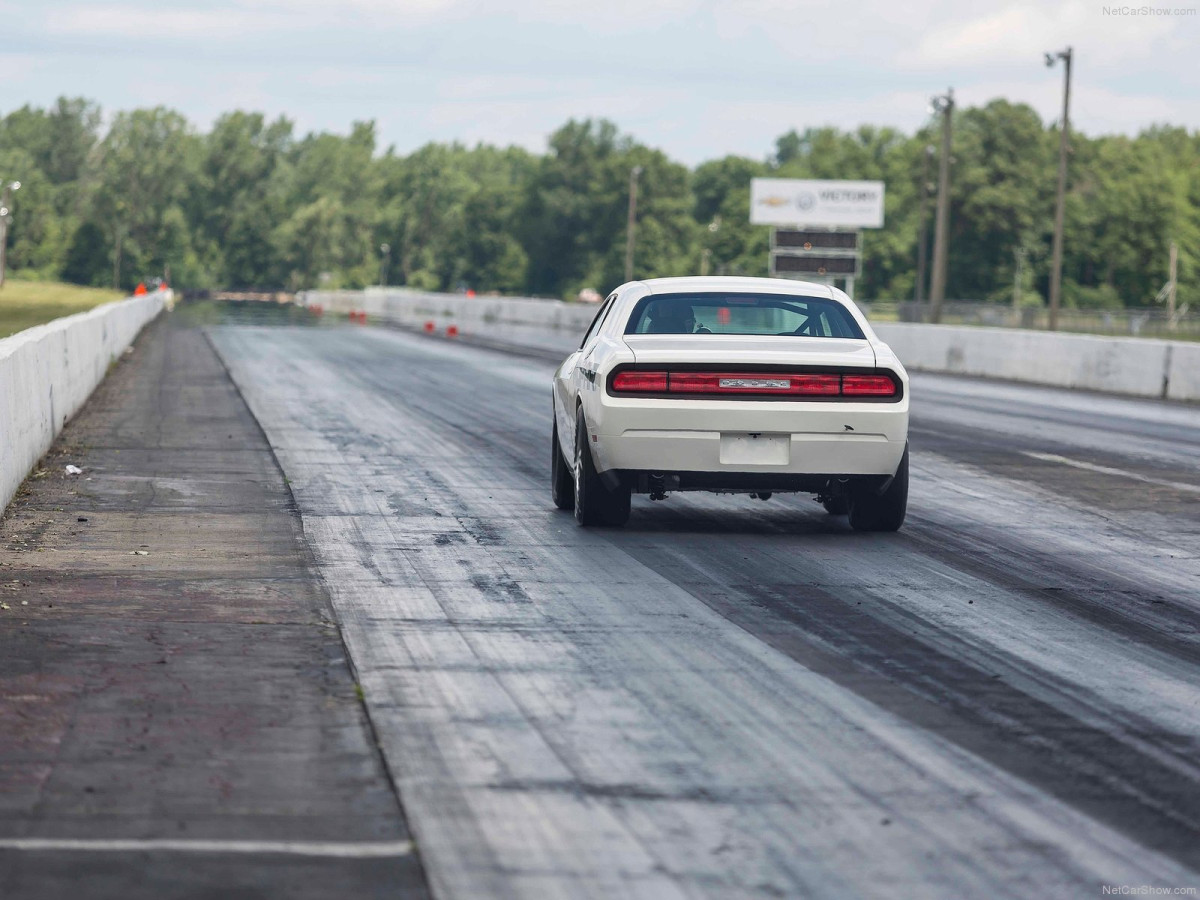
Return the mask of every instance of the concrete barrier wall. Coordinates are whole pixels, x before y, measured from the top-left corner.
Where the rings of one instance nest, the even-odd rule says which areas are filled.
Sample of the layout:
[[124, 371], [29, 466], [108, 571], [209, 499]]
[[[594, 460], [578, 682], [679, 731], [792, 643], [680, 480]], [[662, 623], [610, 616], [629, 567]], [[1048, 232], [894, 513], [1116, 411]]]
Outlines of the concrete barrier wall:
[[1189, 357], [1194, 368], [1197, 357], [1187, 355], [1197, 347], [1181, 342], [979, 327], [881, 323], [873, 327], [911, 370], [971, 375], [1148, 397], [1200, 400], [1200, 391], [1193, 375], [1191, 385], [1181, 371], [1170, 363], [1177, 352], [1181, 361]]
[[1188, 342], [1171, 342], [1170, 347], [1170, 356], [1168, 372], [1168, 389], [1167, 394], [1169, 398], [1195, 401], [1200, 400], [1200, 343]]
[[130, 344], [144, 325], [158, 315], [170, 298], [166, 292], [159, 292], [106, 304], [89, 311], [65, 317], [0, 340], [0, 510], [6, 507], [30, 469], [45, 453], [67, 420], [81, 407], [104, 376], [109, 366]]
[[336, 314], [358, 312], [418, 330], [431, 326], [435, 332], [443, 334], [452, 326], [464, 337], [478, 342], [566, 354], [576, 346], [599, 309], [599, 304], [571, 304], [553, 300], [513, 297], [481, 297], [392, 289], [373, 288], [362, 291], [323, 292], [310, 291], [299, 295], [298, 302]]
[[[1200, 343], [976, 327], [889, 323], [872, 325], [910, 370], [977, 376], [1154, 398], [1200, 401]], [[359, 311], [410, 327], [423, 328], [429, 322], [439, 334], [452, 324], [463, 336], [487, 342], [566, 352], [578, 343], [598, 307], [526, 298], [496, 298], [428, 293], [389, 289], [370, 289], [359, 292], [307, 292], [300, 302], [336, 313]]]

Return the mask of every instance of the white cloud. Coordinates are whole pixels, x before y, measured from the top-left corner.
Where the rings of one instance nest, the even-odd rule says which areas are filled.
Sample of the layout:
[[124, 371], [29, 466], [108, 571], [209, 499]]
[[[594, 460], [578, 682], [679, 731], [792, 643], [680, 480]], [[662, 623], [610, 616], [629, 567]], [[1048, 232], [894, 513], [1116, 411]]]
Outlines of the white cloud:
[[6, 82], [11, 82], [37, 74], [51, 69], [54, 64], [52, 60], [43, 55], [26, 52], [0, 52], [0, 68], [4, 73]]
[[894, 55], [897, 47], [912, 46], [927, 29], [929, 23], [940, 19], [947, 0], [910, 0], [906, 2], [891, 0], [861, 0], [852, 4], [839, 0], [741, 0], [736, 3], [717, 3], [712, 10], [713, 25], [721, 36], [730, 41], [750, 40], [775, 48], [798, 60], [834, 61], [847, 65], [870, 65]]
[[[255, 32], [264, 37], [272, 33], [358, 26], [411, 30], [432, 24], [449, 23], [477, 18], [586, 27], [591, 32], [635, 31], [660, 26], [689, 14], [698, 7], [700, 0], [660, 0], [654, 4], [638, 0], [608, 0], [604, 4], [588, 0], [510, 0], [504, 3], [479, 0], [229, 0], [211, 5], [195, 2], [178, 3], [173, 6], [141, 4], [133, 0], [111, 3], [82, 3], [76, 0], [48, 9], [42, 24], [53, 34], [88, 34], [100, 37], [233, 37]], [[593, 34], [581, 33], [580, 53], [586, 52]]]
[[303, 81], [318, 89], [338, 89], [384, 86], [390, 81], [385, 73], [376, 69], [357, 68], [346, 66], [318, 65], [303, 75]]
[[[1200, 98], [1170, 98], [1153, 94], [1119, 92], [1097, 84], [1085, 82], [1073, 85], [1070, 113], [1072, 128], [1091, 135], [1118, 132], [1133, 133], [1154, 124], [1166, 122], [1178, 123], [1195, 122], [1200, 118]], [[1062, 76], [1049, 76], [1039, 81], [984, 81], [969, 86], [958, 92], [957, 98], [960, 106], [979, 106], [997, 98], [1003, 98], [1015, 103], [1026, 103], [1036, 110], [1046, 123], [1057, 121], [1061, 115], [1062, 93]]]
[[[496, 9], [511, 13], [517, 20], [534, 20], [559, 24], [585, 25], [591, 29], [611, 33], [658, 28], [668, 23], [677, 22], [703, 8], [700, 0], [595, 0], [512, 0], [503, 4], [495, 4]], [[581, 52], [587, 46], [589, 35], [581, 35]], [[478, 4], [485, 9], [488, 4]]]
[[472, 4], [467, 0], [236, 0], [247, 9], [270, 9], [293, 18], [298, 17], [313, 22], [343, 23], [356, 19], [378, 24], [419, 24], [443, 17], [468, 13]]
[[167, 9], [132, 5], [99, 4], [52, 9], [44, 20], [44, 27], [52, 35], [82, 36], [97, 39], [125, 38], [149, 42], [166, 37], [183, 36], [194, 38], [224, 38], [239, 37], [249, 32], [268, 30], [279, 25], [277, 16], [254, 11], [222, 8]]
[[571, 90], [573, 85], [578, 90], [578, 80], [564, 79], [551, 80], [541, 77], [522, 75], [465, 75], [439, 79], [435, 89], [438, 99], [446, 101], [525, 98], [531, 99], [562, 94]]
[[[733, 152], [761, 158], [771, 151], [774, 139], [789, 129], [829, 123], [847, 129], [866, 123], [913, 129], [925, 122], [927, 97], [953, 83], [963, 106], [1001, 97], [1031, 104], [1047, 121], [1058, 116], [1063, 72], [1042, 68], [1041, 53], [1070, 44], [1077, 48], [1072, 121], [1086, 133], [1133, 132], [1156, 121], [1200, 127], [1199, 17], [1113, 17], [1102, 14], [1104, 0], [1000, 0], [988, 6], [952, 0], [859, 0], [608, 0], [152, 0], [26, 0], [0, 3], [10, 21], [8, 45], [23, 51], [6, 55], [4, 107], [52, 103], [57, 94], [88, 95], [112, 110], [154, 103], [174, 105], [204, 128], [219, 112], [242, 107], [282, 112], [306, 128], [345, 131], [353, 119], [378, 118], [380, 141], [406, 151], [430, 140], [478, 140], [543, 149], [547, 135], [569, 118], [606, 116], [626, 131], [688, 163]], [[171, 64], [147, 78], [145, 66], [130, 65], [131, 47], [162, 47]]]
[[607, 118], [616, 122], [620, 128], [644, 141], [652, 140], [645, 126], [656, 123], [663, 110], [676, 107], [687, 98], [677, 90], [667, 89], [641, 91], [636, 94], [606, 92], [576, 85], [561, 85], [556, 94], [535, 99], [507, 98], [496, 96], [474, 99], [459, 93], [457, 102], [436, 104], [428, 112], [423, 122], [434, 134], [473, 143], [515, 144], [537, 151], [544, 150], [549, 134], [569, 119]]
[[315, 32], [323, 28], [338, 28], [350, 25], [391, 27], [420, 25], [470, 11], [466, 0], [257, 0], [227, 0], [218, 4], [184, 3], [172, 7], [139, 4], [135, 2], [113, 3], [71, 3], [51, 9], [45, 15], [43, 26], [52, 34], [147, 40], [170, 38], [240, 39], [249, 37], [260, 40], [277, 39], [282, 33]]
[[899, 53], [900, 64], [917, 67], [976, 66], [1035, 61], [1046, 51], [1059, 49], [1068, 44], [1085, 48], [1093, 57], [1109, 64], [1133, 58], [1144, 58], [1153, 54], [1158, 40], [1169, 35], [1183, 20], [1164, 17], [1124, 17], [1105, 15], [1101, 3], [1083, 3], [1073, 0], [1054, 6], [1047, 4], [1011, 4], [966, 21], [953, 22], [930, 30], [914, 48]]

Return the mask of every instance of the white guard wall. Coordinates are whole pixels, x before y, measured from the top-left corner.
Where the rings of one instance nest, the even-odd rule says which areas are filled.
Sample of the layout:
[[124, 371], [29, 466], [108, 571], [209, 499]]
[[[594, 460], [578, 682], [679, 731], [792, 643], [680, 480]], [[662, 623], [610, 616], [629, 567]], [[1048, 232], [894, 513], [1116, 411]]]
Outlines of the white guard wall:
[[[881, 338], [890, 345], [908, 369], [969, 375], [1156, 398], [1200, 400], [1200, 383], [1195, 372], [1200, 345], [1151, 339], [1125, 338], [980, 327], [884, 323], [873, 326]], [[1190, 359], [1192, 371], [1190, 379], [1184, 369]]]
[[439, 334], [452, 325], [465, 337], [477, 342], [520, 347], [566, 354], [577, 345], [602, 304], [566, 303], [554, 300], [513, 297], [485, 297], [391, 289], [368, 288], [364, 291], [306, 292], [299, 295], [298, 302], [334, 313], [365, 312], [371, 317], [422, 330], [430, 322]]
[[[872, 323], [875, 330], [910, 370], [969, 375], [1154, 398], [1200, 401], [1200, 343], [976, 327], [898, 323]], [[471, 340], [566, 352], [576, 345], [599, 307], [527, 298], [473, 297], [392, 289], [368, 289], [364, 291], [310, 292], [300, 295], [300, 302], [335, 313], [360, 312], [420, 330], [431, 321], [439, 334], [452, 324]]]
[[172, 298], [170, 292], [156, 292], [103, 305], [89, 311], [58, 319], [0, 340], [0, 510], [6, 507], [30, 469], [45, 453], [67, 420], [80, 408], [106, 374], [109, 365], [129, 346], [145, 324], [156, 317]]
[[1190, 342], [1172, 342], [1168, 372], [1168, 396], [1175, 399], [1200, 400], [1200, 343]]

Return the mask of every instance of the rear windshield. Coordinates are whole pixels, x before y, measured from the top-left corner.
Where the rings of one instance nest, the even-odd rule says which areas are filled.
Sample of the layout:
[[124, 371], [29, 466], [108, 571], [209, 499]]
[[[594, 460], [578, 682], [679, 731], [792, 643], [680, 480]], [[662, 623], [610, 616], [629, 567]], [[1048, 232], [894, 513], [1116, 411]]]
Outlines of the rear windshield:
[[863, 332], [848, 310], [834, 299], [753, 293], [707, 293], [652, 295], [639, 300], [628, 321], [625, 334], [700, 334], [767, 335], [864, 339]]

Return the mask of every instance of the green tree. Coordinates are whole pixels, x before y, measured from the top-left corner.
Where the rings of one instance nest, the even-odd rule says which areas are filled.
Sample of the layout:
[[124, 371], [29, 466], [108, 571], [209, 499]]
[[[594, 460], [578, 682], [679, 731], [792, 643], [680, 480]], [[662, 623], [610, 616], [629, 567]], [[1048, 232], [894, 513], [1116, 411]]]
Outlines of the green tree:
[[530, 258], [529, 287], [536, 293], [569, 297], [585, 286], [605, 291], [623, 280], [625, 238], [631, 169], [640, 166], [635, 277], [680, 274], [693, 270], [697, 262], [699, 232], [691, 216], [692, 202], [687, 169], [658, 151], [637, 144], [607, 120], [570, 121], [550, 137], [550, 152], [543, 158], [530, 185], [520, 219], [520, 236]]
[[[416, 287], [572, 296], [583, 286], [605, 291], [623, 279], [630, 170], [640, 166], [635, 277], [693, 273], [766, 274], [769, 228], [749, 225], [749, 181], [758, 176], [883, 180], [886, 184], [885, 227], [863, 233], [863, 274], [857, 292], [865, 298], [910, 298], [914, 283], [925, 146], [938, 143], [934, 122], [911, 134], [880, 127], [798, 129], [782, 134], [762, 161], [732, 155], [702, 163], [692, 171], [604, 120], [569, 121], [550, 136], [545, 154], [486, 145], [428, 144], [409, 154], [377, 151], [374, 124], [355, 122], [347, 134], [318, 133], [297, 137], [289, 120], [236, 111], [220, 117], [206, 135], [196, 134], [179, 113], [161, 107], [119, 113], [101, 138], [99, 108], [88, 100], [61, 98], [47, 110], [25, 105], [0, 118], [0, 178], [23, 182], [13, 198], [8, 263], [17, 274], [127, 287], [168, 270], [182, 286], [362, 286], [380, 279], [380, 244], [390, 245], [389, 281]], [[1072, 135], [1065, 233], [1064, 302], [1081, 306], [1145, 305], [1166, 280], [1168, 245], [1179, 244], [1179, 300], [1200, 306], [1200, 133], [1161, 125], [1133, 137]], [[1047, 287], [1058, 132], [1026, 106], [997, 100], [955, 115], [948, 292], [951, 298], [1010, 299], [1016, 249], [1025, 250], [1025, 295], [1034, 300]], [[932, 196], [925, 227], [932, 232]]]
[[951, 216], [952, 228], [948, 294], [960, 298], [1010, 297], [1016, 249], [1039, 239], [1050, 242], [1057, 147], [1051, 148], [1037, 114], [1027, 106], [996, 99], [983, 108], [966, 109], [958, 115], [954, 137], [954, 159]]
[[321, 285], [359, 287], [375, 282], [377, 263], [375, 238], [382, 179], [374, 159], [375, 139], [373, 122], [357, 122], [347, 137], [329, 134], [309, 135], [289, 149], [285, 164], [274, 167], [269, 192], [286, 209], [272, 235], [272, 244], [284, 282], [293, 289]]
[[105, 232], [112, 250], [112, 285], [129, 289], [140, 280], [164, 273], [169, 266], [183, 262], [190, 236], [186, 229], [180, 234], [179, 222], [187, 220], [183, 213], [189, 186], [195, 179], [201, 147], [181, 114], [163, 107], [118, 114], [98, 150], [95, 175], [97, 181], [87, 218]]
[[749, 224], [751, 179], [771, 174], [767, 163], [737, 156], [727, 156], [721, 159], [702, 163], [692, 176], [694, 203], [693, 217], [700, 229], [702, 251], [708, 251], [708, 271], [712, 274], [763, 276], [767, 275], [768, 238], [769, 228]]
[[209, 280], [231, 286], [257, 286], [279, 283], [279, 268], [273, 249], [273, 234], [288, 209], [282, 191], [272, 191], [273, 178], [292, 148], [292, 123], [282, 117], [269, 124], [260, 113], [235, 112], [220, 117], [204, 140], [199, 170], [190, 190], [188, 209], [191, 220], [196, 223], [196, 244], [214, 267]]

